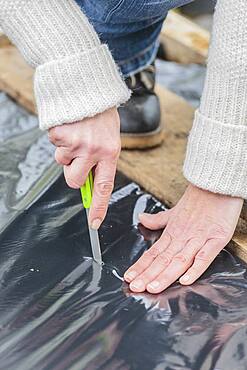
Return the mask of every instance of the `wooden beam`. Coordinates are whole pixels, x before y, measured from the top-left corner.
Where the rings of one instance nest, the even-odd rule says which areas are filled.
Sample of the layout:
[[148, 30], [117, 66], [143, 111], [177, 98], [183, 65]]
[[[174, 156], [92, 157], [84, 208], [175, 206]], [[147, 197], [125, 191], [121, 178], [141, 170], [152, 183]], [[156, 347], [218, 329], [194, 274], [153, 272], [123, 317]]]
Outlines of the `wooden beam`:
[[35, 113], [35, 103], [32, 85], [33, 70], [26, 64], [15, 47], [9, 46], [10, 47], [0, 48], [0, 90], [3, 90], [19, 103], [32, 113]]
[[0, 48], [3, 47], [5, 47], [11, 44], [9, 38], [8, 40], [7, 36], [2, 33], [1, 28], [0, 30]]
[[[162, 113], [162, 122], [165, 133], [165, 139], [163, 145], [154, 149], [142, 150], [122, 151], [118, 165], [118, 169], [149, 192], [155, 196], [161, 201], [169, 206], [173, 206], [179, 199], [185, 190], [186, 182], [182, 174], [182, 167], [186, 146], [188, 133], [192, 125], [194, 110], [187, 102], [173, 93], [163, 88], [159, 87], [157, 91], [161, 101]], [[14, 47], [8, 47], [4, 49], [0, 49], [0, 89], [5, 91], [27, 109], [31, 112], [35, 114], [35, 106], [32, 85], [32, 78], [33, 72], [31, 68], [26, 65], [19, 53]], [[247, 221], [241, 218], [232, 244], [236, 254], [247, 261]]]
[[236, 232], [231, 242], [229, 243], [228, 248], [229, 249], [240, 258], [246, 262], [247, 262], [247, 237], [246, 233], [240, 233]]
[[193, 22], [187, 18], [173, 11], [170, 11], [163, 25], [160, 37], [161, 42], [164, 46], [167, 59], [181, 63], [192, 63], [205, 64], [208, 52], [210, 36], [209, 32]]
[[8, 36], [6, 36], [0, 32], [0, 48], [3, 47], [5, 47], [11, 44], [8, 38], [6, 37]]

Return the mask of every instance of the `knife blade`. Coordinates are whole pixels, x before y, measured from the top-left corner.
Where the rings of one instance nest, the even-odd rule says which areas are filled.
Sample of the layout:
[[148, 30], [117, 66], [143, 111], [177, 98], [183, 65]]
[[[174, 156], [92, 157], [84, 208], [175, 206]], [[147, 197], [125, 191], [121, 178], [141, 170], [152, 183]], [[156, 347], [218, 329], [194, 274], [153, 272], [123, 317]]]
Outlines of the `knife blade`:
[[102, 265], [102, 258], [100, 245], [98, 231], [91, 228], [89, 224], [89, 212], [92, 201], [93, 191], [93, 176], [92, 171], [90, 171], [85, 183], [81, 188], [81, 192], [82, 202], [84, 207], [86, 211], [90, 239], [93, 257], [93, 258], [98, 264]]
[[[103, 263], [102, 259], [101, 250], [98, 231], [91, 228], [88, 222], [89, 233], [92, 250], [93, 258], [97, 263], [101, 264]], [[89, 210], [87, 207], [86, 211], [87, 215], [87, 220], [89, 217]]]

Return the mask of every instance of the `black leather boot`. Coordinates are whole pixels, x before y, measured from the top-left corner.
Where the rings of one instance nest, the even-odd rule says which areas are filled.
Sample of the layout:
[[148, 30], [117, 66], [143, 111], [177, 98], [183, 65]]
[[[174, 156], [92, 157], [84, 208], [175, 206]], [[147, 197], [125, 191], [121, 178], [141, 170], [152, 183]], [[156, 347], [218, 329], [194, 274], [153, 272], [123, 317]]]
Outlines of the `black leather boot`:
[[144, 149], [160, 145], [163, 140], [163, 135], [160, 124], [160, 104], [158, 96], [154, 93], [155, 77], [155, 68], [153, 64], [144, 70], [126, 79], [126, 84], [133, 91], [131, 98], [124, 106], [119, 108], [119, 112], [121, 121], [121, 134], [122, 148], [131, 149]]

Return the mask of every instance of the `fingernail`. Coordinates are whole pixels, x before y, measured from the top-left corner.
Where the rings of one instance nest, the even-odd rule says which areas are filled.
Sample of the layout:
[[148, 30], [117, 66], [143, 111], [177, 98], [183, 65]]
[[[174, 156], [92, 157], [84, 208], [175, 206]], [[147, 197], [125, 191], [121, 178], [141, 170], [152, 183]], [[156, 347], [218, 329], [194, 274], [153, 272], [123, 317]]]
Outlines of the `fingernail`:
[[93, 220], [91, 224], [91, 228], [95, 230], [98, 230], [101, 224], [102, 220], [100, 219], [96, 219], [94, 220]]
[[181, 277], [180, 281], [183, 283], [185, 283], [189, 281], [190, 277], [189, 275], [184, 275], [186, 276]]
[[155, 290], [158, 288], [159, 288], [160, 284], [158, 281], [155, 281], [151, 282], [149, 285], [148, 283], [148, 288], [152, 288], [150, 289]]
[[141, 289], [143, 286], [143, 281], [141, 280], [137, 280], [135, 281], [130, 284], [131, 289], [132, 288], [137, 289]]
[[125, 274], [125, 278], [130, 281], [133, 281], [131, 280], [135, 279], [138, 274], [138, 273], [134, 271], [131, 271]]

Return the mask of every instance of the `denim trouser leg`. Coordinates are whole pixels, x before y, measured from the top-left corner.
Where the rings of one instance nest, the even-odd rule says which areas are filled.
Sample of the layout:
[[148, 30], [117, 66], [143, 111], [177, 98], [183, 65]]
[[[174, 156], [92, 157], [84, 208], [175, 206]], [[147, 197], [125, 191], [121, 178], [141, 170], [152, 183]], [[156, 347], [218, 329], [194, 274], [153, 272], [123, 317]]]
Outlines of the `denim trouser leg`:
[[143, 69], [153, 61], [156, 55], [158, 47], [158, 39], [161, 28], [168, 11], [173, 8], [189, 3], [194, 0], [76, 0], [94, 27], [102, 42], [107, 43], [116, 61], [125, 77], [129, 76]]

